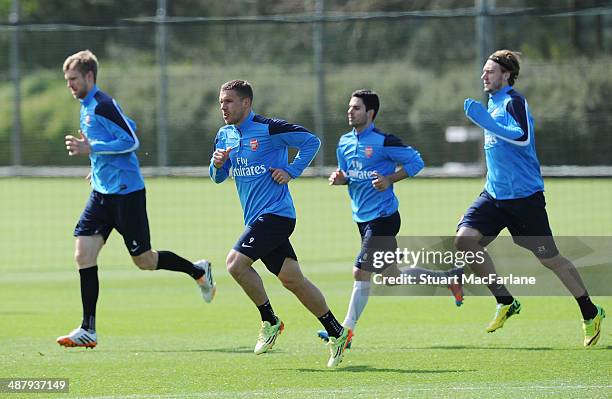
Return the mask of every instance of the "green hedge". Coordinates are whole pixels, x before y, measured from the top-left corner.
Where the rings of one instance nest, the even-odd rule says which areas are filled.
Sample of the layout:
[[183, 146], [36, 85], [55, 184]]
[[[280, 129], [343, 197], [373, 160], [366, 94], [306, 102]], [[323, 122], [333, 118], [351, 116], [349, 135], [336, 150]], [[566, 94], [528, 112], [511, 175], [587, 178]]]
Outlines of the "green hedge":
[[[474, 64], [449, 66], [442, 72], [399, 61], [326, 67], [325, 155], [329, 165], [335, 162], [335, 146], [339, 135], [347, 131], [346, 114], [348, 98], [352, 90], [359, 88], [372, 88], [380, 92], [382, 105], [377, 122], [380, 128], [403, 138], [405, 142], [420, 150], [429, 165], [439, 165], [451, 161], [475, 161], [479, 151], [475, 144], [450, 145], [444, 141], [444, 130], [449, 125], [469, 125], [463, 114], [462, 104], [465, 97], [482, 98], [479, 70]], [[171, 165], [206, 165], [210, 157], [214, 136], [222, 122], [218, 105], [218, 88], [223, 82], [235, 78], [249, 79], [255, 88], [254, 110], [264, 115], [282, 118], [314, 130], [314, 73], [310, 65], [295, 66], [259, 64], [224, 67], [201, 65], [173, 65], [169, 66], [169, 157]], [[535, 119], [539, 153], [543, 164], [611, 164], [612, 142], [609, 133], [612, 129], [612, 103], [606, 99], [612, 91], [612, 77], [609, 73], [610, 57], [595, 60], [575, 59], [565, 64], [524, 63], [516, 88], [526, 95]], [[63, 146], [63, 136], [78, 129], [78, 105], [67, 89], [60, 70], [38, 70], [23, 77], [22, 90], [23, 162], [28, 165], [66, 165], [87, 164], [87, 159], [74, 160], [68, 157]], [[142, 145], [138, 155], [144, 165], [154, 165], [156, 161], [157, 92], [158, 74], [156, 67], [139, 63], [114, 63], [103, 63], [99, 76], [99, 87], [116, 98], [126, 113], [137, 122]], [[10, 138], [12, 126], [12, 84], [6, 81], [0, 84], [0, 99], [3, 105], [0, 109], [0, 165], [10, 164]]]

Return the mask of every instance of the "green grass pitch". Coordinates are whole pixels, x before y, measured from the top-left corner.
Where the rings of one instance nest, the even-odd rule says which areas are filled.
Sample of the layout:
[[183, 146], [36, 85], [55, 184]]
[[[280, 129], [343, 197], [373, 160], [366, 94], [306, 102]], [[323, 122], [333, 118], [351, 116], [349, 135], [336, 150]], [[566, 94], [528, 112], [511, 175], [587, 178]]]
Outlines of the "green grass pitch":
[[[120, 237], [114, 232], [99, 259], [101, 289], [97, 315], [99, 346], [93, 350], [60, 348], [54, 339], [77, 326], [81, 316], [78, 276], [72, 259], [73, 245], [72, 230], [90, 191], [86, 181], [79, 179], [0, 179], [2, 205], [0, 209], [0, 378], [70, 378], [69, 394], [0, 394], [0, 397], [169, 398], [305, 398], [309, 397], [364, 398], [448, 397], [457, 398], [505, 398], [612, 397], [612, 334], [612, 320], [606, 320], [598, 347], [583, 349], [579, 309], [571, 297], [522, 297], [523, 311], [494, 334], [485, 334], [484, 327], [494, 312], [494, 301], [488, 297], [467, 297], [463, 308], [456, 309], [450, 297], [372, 297], [359, 323], [353, 345], [339, 368], [330, 371], [324, 367], [329, 353], [314, 334], [321, 325], [258, 263], [256, 267], [262, 276], [275, 310], [287, 325], [272, 353], [256, 356], [252, 352], [259, 326], [258, 312], [224, 269], [225, 255], [242, 230], [242, 215], [232, 182], [216, 186], [207, 179], [161, 178], [147, 180], [149, 215], [154, 249], [169, 249], [193, 260], [204, 257], [212, 259], [219, 292], [211, 305], [204, 304], [194, 283], [186, 276], [165, 271], [141, 272], [132, 265]], [[290, 184], [298, 213], [298, 223], [292, 239], [305, 274], [322, 290], [338, 319], [343, 320], [352, 286], [351, 266], [359, 246], [359, 236], [350, 216], [348, 197], [343, 187], [328, 187], [325, 179], [300, 179]], [[403, 222], [402, 235], [453, 235], [458, 219], [483, 186], [479, 179], [416, 179], [397, 184]], [[547, 179], [547, 198], [552, 227], [556, 235], [612, 235], [612, 179]], [[612, 314], [612, 298], [597, 296], [595, 300]]]

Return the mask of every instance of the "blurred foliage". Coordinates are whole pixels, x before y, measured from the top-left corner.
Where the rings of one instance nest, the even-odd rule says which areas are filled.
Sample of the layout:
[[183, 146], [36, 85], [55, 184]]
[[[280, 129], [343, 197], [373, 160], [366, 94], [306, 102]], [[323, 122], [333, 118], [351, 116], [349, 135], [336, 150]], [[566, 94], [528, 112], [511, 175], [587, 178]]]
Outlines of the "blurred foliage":
[[[474, 17], [404, 18], [356, 19], [323, 23], [325, 84], [325, 154], [328, 163], [334, 163], [336, 138], [347, 130], [346, 109], [349, 95], [355, 88], [373, 88], [381, 94], [382, 108], [376, 123], [381, 129], [396, 134], [421, 151], [429, 165], [476, 161], [481, 153], [476, 143], [446, 144], [443, 133], [448, 125], [469, 125], [461, 110], [464, 97], [482, 98]], [[66, 56], [87, 47], [98, 55], [100, 62], [99, 87], [116, 98], [128, 115], [137, 121], [142, 146], [139, 155], [144, 165], [155, 164], [159, 74], [155, 24], [130, 20], [134, 18], [155, 16], [158, 1], [124, 2], [108, 0], [65, 1], [61, 0], [20, 0], [22, 29], [18, 33], [22, 100], [23, 160], [26, 165], [50, 164], [71, 165], [87, 161], [69, 159], [63, 149], [63, 136], [78, 129], [78, 103], [71, 98], [62, 78], [61, 65]], [[248, 78], [255, 87], [255, 110], [261, 114], [283, 118], [314, 130], [315, 90], [315, 69], [313, 59], [313, 24], [306, 22], [261, 22], [219, 21], [167, 24], [169, 158], [172, 165], [207, 165], [214, 136], [221, 122], [217, 101], [219, 86], [228, 79]], [[539, 154], [544, 164], [611, 164], [612, 104], [606, 99], [612, 89], [612, 78], [609, 72], [612, 58], [612, 13], [578, 16], [549, 15], [558, 11], [611, 6], [603, 0], [511, 0], [497, 3], [497, 8], [530, 7], [524, 15], [493, 17], [495, 46], [520, 50], [525, 56], [517, 89], [525, 94], [535, 117]], [[312, 15], [316, 0], [226, 0], [222, 2], [199, 0], [167, 0], [169, 17], [221, 17], [283, 15]], [[406, 11], [432, 11], [473, 8], [474, 0], [325, 0], [327, 15]], [[9, 164], [13, 87], [10, 81], [9, 56], [0, 58], [0, 165]], [[16, 30], [0, 28], [0, 52], [7, 55]], [[11, 0], [0, 0], [0, 17], [9, 15]], [[26, 24], [79, 24], [46, 29]]]
[[[325, 151], [329, 163], [334, 163], [337, 138], [347, 131], [346, 111], [350, 93], [357, 88], [374, 88], [381, 96], [381, 109], [376, 122], [382, 130], [398, 135], [407, 143], [420, 150], [429, 165], [438, 165], [451, 161], [473, 162], [479, 154], [475, 144], [466, 148], [445, 142], [444, 131], [448, 125], [471, 125], [463, 115], [462, 100], [467, 97], [481, 98], [476, 69], [471, 67], [469, 75], [460, 64], [440, 76], [433, 70], [420, 68], [413, 64], [397, 61], [337, 66], [328, 72], [325, 122], [326, 130]], [[256, 69], [246, 66], [172, 65], [169, 69], [169, 150], [171, 165], [207, 165], [211, 154], [214, 137], [222, 122], [218, 105], [218, 89], [222, 83], [238, 76], [252, 81], [255, 91], [254, 110], [264, 115], [278, 117], [313, 128], [314, 75], [308, 67], [259, 64]], [[612, 88], [612, 77], [608, 72], [612, 59], [597, 60], [577, 59], [570, 63], [555, 65], [547, 63], [525, 62], [516, 88], [526, 95], [536, 122], [536, 135], [540, 158], [544, 164], [611, 164], [612, 140], [609, 136], [612, 106], [606, 97]], [[22, 102], [25, 164], [73, 165], [86, 163], [69, 158], [63, 149], [63, 136], [78, 129], [78, 103], [70, 95], [59, 71], [40, 70], [26, 76], [22, 83]], [[106, 63], [99, 73], [99, 86], [114, 96], [127, 114], [137, 122], [141, 146], [139, 157], [144, 165], [154, 165], [156, 160], [156, 99], [157, 72], [154, 67], [131, 63]], [[0, 142], [8, 142], [11, 130], [11, 107], [1, 107], [0, 112]], [[0, 83], [0, 99], [10, 99], [11, 86]], [[0, 152], [0, 164], [9, 164], [8, 152]]]

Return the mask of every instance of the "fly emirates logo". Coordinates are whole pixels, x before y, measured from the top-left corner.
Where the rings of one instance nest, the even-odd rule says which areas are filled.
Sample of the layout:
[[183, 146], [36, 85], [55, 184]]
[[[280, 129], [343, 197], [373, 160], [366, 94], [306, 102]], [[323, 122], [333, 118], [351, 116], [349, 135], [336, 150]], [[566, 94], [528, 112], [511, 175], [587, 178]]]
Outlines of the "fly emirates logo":
[[351, 166], [347, 173], [349, 178], [357, 180], [372, 180], [376, 178], [376, 171], [363, 171], [363, 163], [357, 160], [353, 160], [351, 163]]
[[256, 176], [264, 174], [268, 171], [264, 164], [253, 165], [249, 165], [249, 160], [244, 157], [236, 157], [236, 165], [232, 169], [232, 177], [243, 177]]

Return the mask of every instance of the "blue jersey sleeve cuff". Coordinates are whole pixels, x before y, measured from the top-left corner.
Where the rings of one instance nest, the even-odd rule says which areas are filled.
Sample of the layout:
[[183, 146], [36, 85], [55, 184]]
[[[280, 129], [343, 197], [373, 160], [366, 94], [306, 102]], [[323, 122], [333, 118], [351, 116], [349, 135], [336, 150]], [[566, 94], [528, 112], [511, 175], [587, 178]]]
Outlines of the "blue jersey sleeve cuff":
[[300, 176], [303, 172], [303, 170], [301, 170], [291, 165], [290, 165], [283, 169], [294, 179]]
[[404, 169], [409, 176], [412, 177], [416, 175], [424, 168], [424, 164], [422, 160], [418, 159], [414, 161], [416, 162], [412, 162], [405, 164], [403, 164]]
[[224, 168], [224, 167], [217, 169], [211, 161], [211, 163], [209, 167], [209, 173], [211, 180], [216, 183], [220, 183], [224, 181], [228, 176], [228, 174]]

